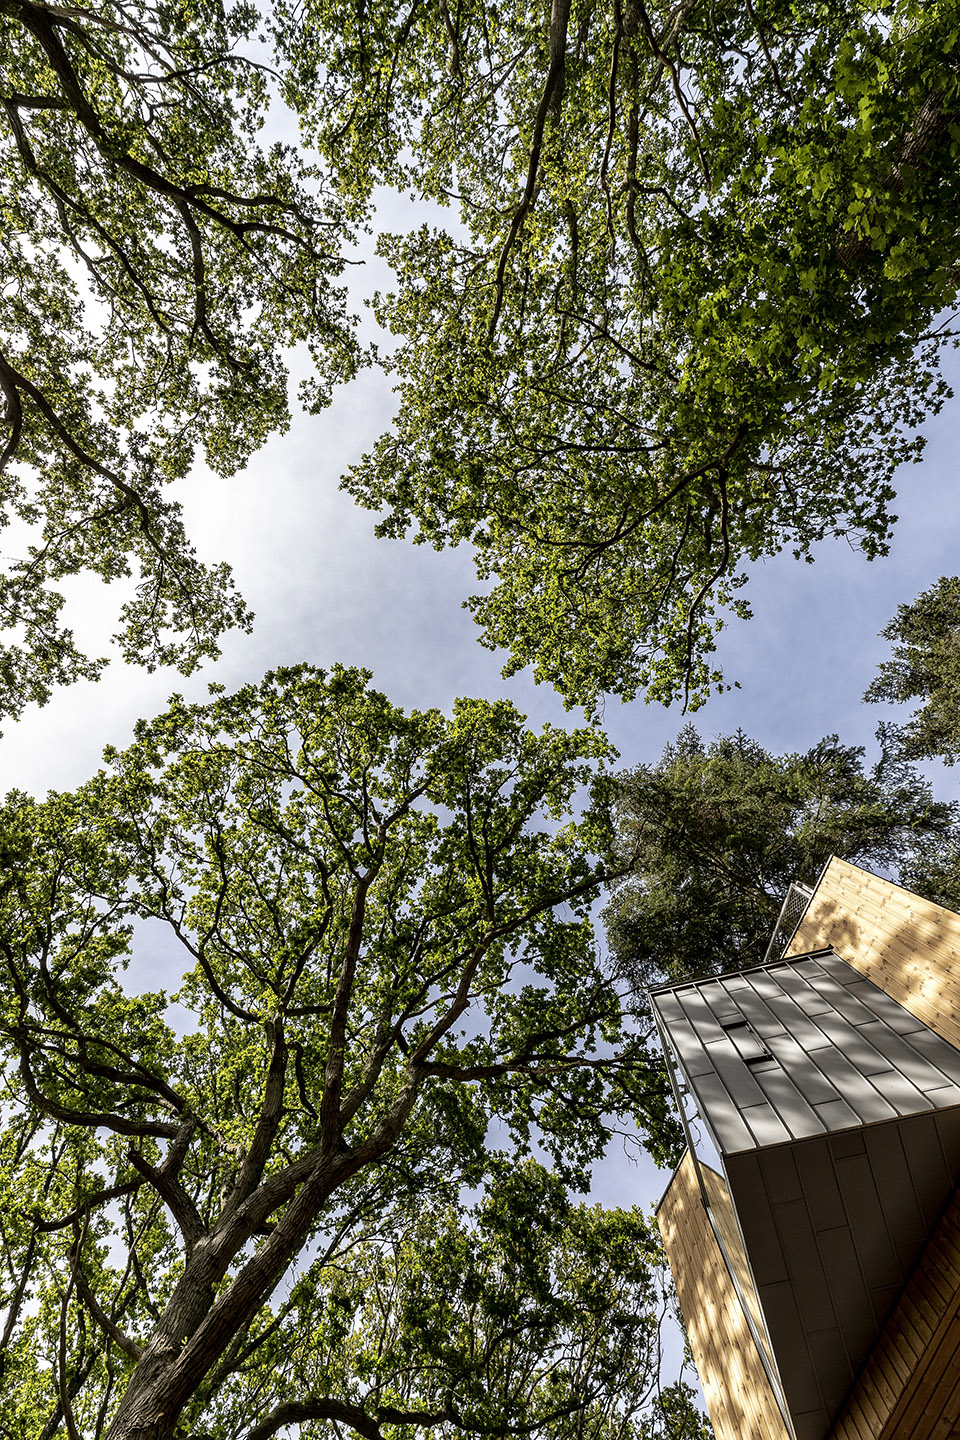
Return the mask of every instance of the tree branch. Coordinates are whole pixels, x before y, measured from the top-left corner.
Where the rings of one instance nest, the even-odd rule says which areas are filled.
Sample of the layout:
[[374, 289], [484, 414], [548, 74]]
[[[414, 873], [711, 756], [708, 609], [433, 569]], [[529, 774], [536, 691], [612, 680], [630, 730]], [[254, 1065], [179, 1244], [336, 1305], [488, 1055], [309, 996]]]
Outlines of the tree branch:
[[78, 1293], [91, 1316], [104, 1333], [132, 1360], [139, 1361], [143, 1353], [142, 1348], [130, 1339], [103, 1310], [84, 1276], [80, 1263], [79, 1254], [74, 1253], [71, 1258], [72, 1273]]
[[312, 1420], [328, 1420], [336, 1424], [347, 1425], [366, 1440], [384, 1440], [380, 1426], [362, 1408], [331, 1399], [283, 1402], [245, 1434], [244, 1440], [268, 1440], [286, 1425], [302, 1424]]
[[554, 111], [562, 92], [565, 73], [565, 54], [570, 0], [553, 0], [551, 11], [550, 46], [550, 62], [534, 121], [524, 192], [514, 214], [507, 236], [501, 249], [494, 281], [495, 301], [488, 329], [488, 339], [492, 343], [498, 325], [503, 303], [507, 262], [515, 241], [521, 230], [535, 195], [544, 133], [548, 116]]
[[80, 1219], [86, 1219], [94, 1208], [126, 1195], [133, 1194], [140, 1189], [144, 1181], [140, 1179], [104, 1189], [90, 1196], [74, 1209], [56, 1220], [38, 1222], [35, 1227], [39, 1233], [52, 1233], [71, 1226]]
[[29, 1054], [29, 1040], [26, 1032], [19, 1028], [13, 1033], [20, 1052], [19, 1073], [31, 1102], [45, 1114], [67, 1123], [89, 1128], [107, 1128], [119, 1134], [135, 1136], [150, 1136], [174, 1139], [180, 1127], [175, 1123], [152, 1120], [132, 1121], [110, 1112], [76, 1110], [52, 1100], [40, 1090], [30, 1067]]
[[164, 1161], [158, 1168], [154, 1166], [139, 1152], [130, 1146], [127, 1153], [131, 1163], [160, 1196], [169, 1209], [182, 1233], [188, 1256], [200, 1238], [208, 1232], [192, 1198], [180, 1183], [177, 1174], [197, 1125], [194, 1119], [181, 1125]]
[[260, 1116], [249, 1148], [240, 1168], [224, 1213], [232, 1212], [251, 1192], [259, 1182], [270, 1154], [271, 1147], [284, 1114], [284, 1093], [289, 1052], [285, 1042], [281, 1021], [275, 1019], [265, 1021], [264, 1026], [271, 1048], [271, 1056], [265, 1084]]
[[340, 1116], [342, 1085], [346, 1046], [346, 1028], [354, 976], [362, 940], [367, 890], [373, 879], [373, 871], [368, 871], [367, 875], [358, 880], [345, 953], [334, 999], [320, 1113], [323, 1141], [328, 1148], [334, 1147], [340, 1140]]

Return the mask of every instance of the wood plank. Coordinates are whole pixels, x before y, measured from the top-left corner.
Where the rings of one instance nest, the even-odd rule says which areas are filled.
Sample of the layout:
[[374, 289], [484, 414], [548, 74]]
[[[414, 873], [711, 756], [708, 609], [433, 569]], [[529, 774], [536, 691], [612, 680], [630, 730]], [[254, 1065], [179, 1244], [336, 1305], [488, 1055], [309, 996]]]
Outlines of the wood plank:
[[909, 1435], [914, 1440], [929, 1440], [930, 1430], [955, 1388], [953, 1362], [956, 1358], [960, 1335], [954, 1315], [953, 1323], [947, 1326], [924, 1358], [922, 1370], [891, 1418], [891, 1424], [883, 1435]]
[[829, 945], [865, 977], [872, 980], [930, 1028], [954, 1045], [960, 1046], [960, 916], [835, 857], [830, 862], [786, 954], [792, 957]]
[[[686, 1154], [658, 1211], [658, 1221], [688, 1329], [690, 1343], [717, 1440], [788, 1440], [788, 1434], [701, 1198], [691, 1155]], [[723, 1179], [708, 1169], [704, 1170], [711, 1205], [741, 1284], [757, 1316], [759, 1309]]]
[[[890, 1413], [897, 1402], [899, 1392], [891, 1380], [890, 1372], [887, 1365], [880, 1362], [886, 1359], [884, 1337], [881, 1337], [878, 1348], [865, 1366], [857, 1388], [857, 1395], [863, 1395], [870, 1401], [872, 1412], [881, 1419]], [[879, 1427], [875, 1423], [874, 1430]]]
[[960, 1426], [960, 1352], [957, 1353], [945, 1377], [946, 1385], [952, 1388], [952, 1394], [947, 1397], [940, 1414], [931, 1426], [929, 1440], [952, 1440]]
[[960, 1333], [956, 1332], [958, 1340], [958, 1344], [949, 1363], [944, 1370], [941, 1390], [947, 1394], [942, 1408], [930, 1427], [929, 1440], [946, 1440], [946, 1436], [955, 1435], [955, 1427], [960, 1416], [960, 1344]]
[[861, 1440], [856, 1430], [862, 1416], [873, 1414], [871, 1440], [950, 1440], [952, 1430], [941, 1423], [955, 1401], [960, 1383], [960, 1191], [949, 1203], [927, 1246], [830, 1433], [830, 1440]]

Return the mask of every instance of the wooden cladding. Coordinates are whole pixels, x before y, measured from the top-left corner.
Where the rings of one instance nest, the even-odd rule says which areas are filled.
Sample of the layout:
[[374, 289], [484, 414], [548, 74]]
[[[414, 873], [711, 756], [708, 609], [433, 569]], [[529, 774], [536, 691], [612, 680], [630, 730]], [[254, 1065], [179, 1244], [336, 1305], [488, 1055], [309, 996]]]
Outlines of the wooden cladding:
[[826, 868], [808, 908], [786, 952], [785, 959], [831, 945], [841, 957], [946, 1040], [960, 1049], [960, 916], [834, 856]]
[[[956, 1440], [960, 1435], [960, 1190], [946, 1208], [831, 1430], [830, 1440]], [[795, 956], [827, 945], [943, 1038], [960, 1048], [960, 916], [836, 857], [831, 860], [786, 954]]]
[[832, 1430], [829, 1440], [952, 1440], [960, 1434], [960, 1194], [950, 1202]]
[[[790, 1440], [739, 1300], [701, 1198], [692, 1156], [687, 1152], [658, 1210], [659, 1226], [677, 1289], [704, 1395], [717, 1440]], [[712, 1209], [751, 1310], [760, 1315], [725, 1181], [709, 1168], [702, 1167]]]

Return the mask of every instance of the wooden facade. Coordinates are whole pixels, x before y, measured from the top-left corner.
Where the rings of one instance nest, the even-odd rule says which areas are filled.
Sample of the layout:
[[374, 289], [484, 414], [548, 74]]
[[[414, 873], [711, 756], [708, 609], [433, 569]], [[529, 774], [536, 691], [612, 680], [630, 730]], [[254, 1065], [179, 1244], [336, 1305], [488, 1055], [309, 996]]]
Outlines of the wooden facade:
[[[831, 1432], [830, 1440], [956, 1440], [960, 1435], [960, 1190], [947, 1207]], [[828, 865], [786, 954], [796, 955], [826, 944], [943, 1038], [960, 1048], [960, 916], [836, 857]]]
[[951, 1440], [960, 1435], [960, 1193], [949, 1204], [831, 1432], [830, 1440]]
[[[931, 1206], [921, 1235], [931, 1237], [907, 1269], [901, 1291], [892, 1290], [889, 1311], [852, 1372], [856, 1377], [839, 1410], [830, 1408], [829, 1436], [822, 1427], [816, 1432], [826, 1440], [960, 1440], [960, 1189], [939, 1213], [940, 1198]], [[704, 1206], [692, 1157], [688, 1153], [661, 1203], [658, 1217], [717, 1440], [792, 1440], [743, 1310], [737, 1286], [755, 1320], [762, 1310], [725, 1179], [701, 1164], [706, 1198], [723, 1239], [726, 1262]], [[828, 864], [783, 959], [808, 956], [828, 948], [948, 1044], [960, 1050], [960, 916], [836, 857]], [[942, 1197], [959, 1176], [949, 1166], [944, 1172]], [[953, 1124], [957, 1109], [946, 1116]]]
[[[692, 1156], [687, 1152], [658, 1209], [658, 1223], [675, 1280], [691, 1346], [717, 1440], [790, 1440], [738, 1297], [703, 1204]], [[756, 1297], [725, 1182], [709, 1167], [701, 1166], [712, 1210], [724, 1236], [724, 1242], [751, 1310], [759, 1315]]]
[[789, 958], [830, 945], [841, 957], [951, 1044], [960, 1048], [960, 915], [926, 900], [901, 887], [835, 857], [825, 869], [806, 912], [785, 954]]

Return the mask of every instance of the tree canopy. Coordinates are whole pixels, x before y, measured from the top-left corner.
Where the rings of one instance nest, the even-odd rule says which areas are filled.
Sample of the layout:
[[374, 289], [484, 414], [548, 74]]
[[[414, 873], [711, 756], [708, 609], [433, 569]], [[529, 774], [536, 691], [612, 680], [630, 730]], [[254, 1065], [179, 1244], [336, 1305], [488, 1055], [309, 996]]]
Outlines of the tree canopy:
[[[643, 1128], [655, 1153], [677, 1154], [664, 1077], [595, 952], [588, 912], [612, 850], [603, 740], [593, 731], [530, 733], [509, 704], [460, 701], [453, 715], [398, 711], [356, 670], [297, 668], [198, 707], [177, 700], [77, 793], [9, 797], [2, 813], [0, 1045], [3, 1051], [0, 1432], [5, 1439], [264, 1440], [297, 1423], [302, 1435], [517, 1437], [701, 1440], [708, 1433], [683, 1382], [659, 1392], [658, 1320], [668, 1304], [652, 1223], [637, 1211], [589, 1209], [570, 1200], [616, 1128]], [[123, 966], [162, 943], [186, 974], [174, 999], [124, 983]], [[593, 799], [574, 822], [570, 801], [591, 784]]]
[[836, 736], [828, 736], [806, 753], [774, 756], [740, 732], [705, 745], [693, 727], [687, 726], [655, 765], [640, 765], [618, 777], [617, 826], [622, 847], [637, 855], [632, 875], [622, 881], [605, 913], [617, 970], [641, 986], [761, 963], [791, 882], [813, 886], [831, 854], [896, 876], [935, 899], [957, 904], [943, 893], [943, 877], [957, 853], [960, 836], [958, 807], [933, 800], [928, 783], [887, 744], [875, 766], [865, 767], [863, 747], [843, 746]]
[[0, 198], [7, 238], [0, 301], [0, 522], [10, 527], [0, 584], [0, 626], [9, 633], [0, 652], [0, 715], [17, 715], [29, 700], [45, 701], [53, 685], [97, 674], [104, 661], [83, 654], [62, 619], [61, 578], [88, 570], [108, 581], [132, 574], [138, 583], [121, 608], [118, 638], [125, 658], [150, 666], [172, 663], [187, 671], [215, 649], [224, 628], [251, 620], [223, 564], [201, 564], [163, 487], [187, 475], [198, 458], [219, 474], [232, 474], [289, 416], [284, 348], [305, 342], [315, 367], [302, 399], [314, 411], [326, 403], [333, 383], [354, 373], [359, 356], [338, 285], [351, 217], [302, 152], [260, 137], [270, 98], [270, 74], [257, 47], [258, 8], [241, 0], [180, 0], [147, 4], [117, 0], [82, 8], [4, 0], [0, 10]]
[[935, 367], [945, 308], [955, 300], [958, 269], [958, 19], [947, 0], [735, 0], [553, 0], [550, 6], [421, 0], [409, 5], [308, 0], [278, 9], [274, 29], [286, 58], [285, 93], [350, 196], [377, 182], [401, 185], [451, 207], [451, 224], [381, 239], [396, 282], [375, 308], [395, 337], [399, 419], [344, 481], [360, 502], [386, 512], [379, 529], [439, 546], [471, 541], [486, 590], [470, 602], [487, 645], [508, 647], [510, 670], [530, 663], [570, 701], [595, 706], [603, 692], [699, 702], [721, 678], [710, 655], [724, 612], [749, 613], [740, 591], [750, 562], [788, 548], [804, 558], [821, 538], [843, 534], [873, 558], [887, 549], [895, 468], [920, 454], [916, 426], [947, 394]]
[[960, 757], [960, 576], [944, 576], [909, 604], [902, 604], [881, 634], [893, 643], [893, 658], [882, 663], [865, 696], [868, 701], [901, 703], [922, 701], [910, 719], [898, 729], [903, 754], [912, 759], [939, 759], [952, 766]]
[[[0, 656], [6, 714], [103, 664], [82, 653], [61, 617], [60, 579], [82, 570], [139, 581], [120, 613], [119, 642], [130, 660], [192, 667], [247, 612], [222, 565], [201, 565], [163, 486], [203, 462], [228, 475], [289, 418], [284, 348], [305, 342], [316, 367], [302, 399], [314, 411], [361, 360], [338, 282], [347, 247], [384, 185], [451, 206], [451, 225], [380, 238], [397, 280], [375, 309], [394, 337], [400, 418], [344, 482], [361, 502], [384, 512], [380, 529], [438, 545], [470, 541], [488, 590], [471, 601], [485, 640], [590, 708], [605, 692], [698, 702], [721, 678], [710, 655], [725, 612], [745, 613], [745, 565], [787, 547], [806, 557], [823, 536], [846, 535], [873, 557], [887, 548], [895, 467], [919, 454], [916, 425], [945, 398], [935, 359], [957, 283], [957, 14], [948, 0], [803, 0], [803, 4], [557, 0], [539, 12], [514, 4], [315, 0], [269, 8], [217, 0], [72, 8], [4, 0], [0, 32], [3, 114], [0, 184], [10, 244], [0, 304], [0, 510], [20, 548], [0, 576], [0, 622], [10, 635]], [[266, 144], [261, 126], [278, 98], [300, 119], [302, 145]]]

